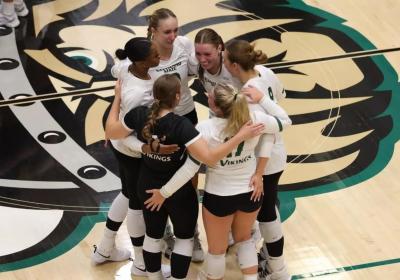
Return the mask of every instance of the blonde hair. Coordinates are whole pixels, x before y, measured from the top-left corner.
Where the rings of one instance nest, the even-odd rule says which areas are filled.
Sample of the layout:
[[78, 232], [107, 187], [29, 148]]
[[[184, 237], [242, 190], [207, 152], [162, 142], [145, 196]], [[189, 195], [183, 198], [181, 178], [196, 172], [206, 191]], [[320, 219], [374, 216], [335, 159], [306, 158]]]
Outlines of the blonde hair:
[[144, 127], [143, 126], [142, 135], [146, 140], [150, 142], [152, 138], [153, 130], [156, 124], [157, 118], [161, 109], [169, 109], [173, 108], [177, 105], [176, 94], [180, 92], [180, 85], [181, 87], [180, 79], [174, 74], [165, 74], [161, 76], [154, 82], [153, 89], [154, 102], [150, 108], [150, 113]]
[[244, 71], [252, 70], [256, 64], [262, 64], [267, 62], [268, 58], [264, 52], [260, 50], [255, 50], [255, 45], [248, 42], [244, 40], [232, 40], [225, 44], [225, 48], [228, 52], [227, 56], [230, 62], [239, 64]]
[[215, 86], [213, 91], [214, 95], [214, 102], [216, 106], [220, 109], [222, 113], [224, 118], [228, 120], [226, 126], [222, 132], [225, 136], [230, 137], [236, 134], [244, 124], [251, 120], [247, 101], [245, 96], [239, 92], [230, 85], [220, 83]]
[[170, 17], [177, 18], [175, 14], [170, 10], [166, 8], [162, 8], [155, 10], [152, 15], [149, 16], [148, 21], [147, 37], [148, 39], [152, 39], [152, 35], [151, 28], [157, 29], [160, 20], [166, 19]]

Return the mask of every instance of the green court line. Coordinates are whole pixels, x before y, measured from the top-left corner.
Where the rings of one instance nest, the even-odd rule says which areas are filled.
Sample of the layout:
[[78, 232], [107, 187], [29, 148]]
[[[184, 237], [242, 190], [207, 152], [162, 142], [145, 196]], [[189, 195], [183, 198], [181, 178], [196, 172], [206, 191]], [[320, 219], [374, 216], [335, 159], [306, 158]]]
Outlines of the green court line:
[[308, 273], [296, 275], [292, 276], [291, 280], [302, 279], [311, 278], [330, 275], [351, 271], [357, 270], [374, 267], [393, 264], [400, 263], [400, 258], [395, 258], [397, 259], [392, 259], [374, 262], [361, 264], [357, 265], [349, 266], [338, 268], [331, 269]]

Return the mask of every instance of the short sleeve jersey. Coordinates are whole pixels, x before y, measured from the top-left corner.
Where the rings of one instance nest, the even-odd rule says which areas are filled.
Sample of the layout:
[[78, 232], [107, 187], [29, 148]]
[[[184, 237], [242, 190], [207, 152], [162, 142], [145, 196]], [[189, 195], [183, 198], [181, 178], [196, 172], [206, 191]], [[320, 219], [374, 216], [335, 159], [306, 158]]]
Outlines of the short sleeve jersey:
[[[130, 63], [123, 63], [120, 67], [118, 73], [118, 77], [121, 82], [121, 91], [120, 120], [130, 110], [136, 107], [141, 106], [145, 106], [149, 107], [152, 103], [154, 99], [152, 94], [153, 80], [143, 80], [136, 77], [129, 72], [129, 67]], [[134, 157], [141, 157], [141, 153], [131, 150], [130, 148], [123, 144], [123, 140], [120, 139], [116, 140], [111, 140], [113, 147], [120, 152], [126, 155]]]
[[[168, 181], [183, 164], [187, 156], [185, 148], [200, 138], [200, 134], [188, 119], [171, 112], [157, 120], [153, 132], [153, 136], [158, 138], [162, 144], [175, 144], [179, 145], [180, 149], [172, 154], [165, 155], [151, 154], [143, 154], [143, 160], [142, 171], [147, 174], [143, 177], [149, 184], [153, 183], [152, 187], [160, 187]], [[123, 122], [124, 126], [131, 130], [135, 130], [138, 135], [138, 139], [144, 142], [148, 142], [142, 137], [142, 131], [148, 119], [149, 109], [146, 107], [141, 106], [129, 111], [125, 116]]]
[[171, 56], [168, 60], [160, 60], [159, 65], [153, 68], [150, 68], [149, 73], [154, 80], [163, 75], [164, 74], [168, 74], [175, 73], [180, 76], [181, 82], [181, 96], [180, 101], [178, 105], [175, 109], [175, 113], [182, 116], [191, 112], [195, 108], [194, 103], [188, 83], [190, 78], [189, 75], [189, 62], [191, 54], [194, 52], [194, 46], [192, 42], [187, 38], [182, 36], [178, 36], [175, 40], [173, 44], [173, 50]]
[[[205, 191], [209, 193], [221, 196], [227, 196], [250, 192], [251, 191], [249, 184], [251, 177], [254, 174], [256, 166], [256, 158], [254, 152], [254, 150], [259, 140], [259, 136], [240, 143], [232, 152], [218, 162], [215, 166], [207, 168], [205, 186]], [[207, 141], [210, 148], [215, 147], [225, 142], [227, 139], [221, 132], [225, 128], [227, 120], [225, 119], [215, 117], [201, 122], [196, 127], [200, 132], [203, 138]], [[252, 120], [255, 122], [264, 122], [266, 115], [260, 112], [255, 112], [252, 116]], [[273, 142], [273, 136], [270, 136], [270, 141]], [[263, 134], [267, 136], [269, 134]]]

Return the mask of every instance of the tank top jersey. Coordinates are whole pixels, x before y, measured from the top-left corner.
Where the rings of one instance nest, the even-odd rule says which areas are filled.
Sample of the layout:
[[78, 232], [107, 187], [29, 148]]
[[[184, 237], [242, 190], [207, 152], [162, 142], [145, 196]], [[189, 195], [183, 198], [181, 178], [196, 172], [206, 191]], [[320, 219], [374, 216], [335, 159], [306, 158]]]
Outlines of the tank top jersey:
[[[227, 196], [250, 192], [249, 182], [256, 169], [256, 158], [254, 152], [254, 150], [258, 143], [260, 137], [258, 136], [245, 141], [239, 144], [232, 152], [222, 159], [213, 167], [208, 167], [206, 172], [205, 191], [209, 193], [221, 196]], [[227, 120], [222, 118], [215, 117], [201, 122], [195, 127], [200, 131], [203, 138], [207, 140], [209, 147], [213, 148], [225, 142], [226, 137], [221, 134], [226, 125]], [[251, 114], [253, 122], [258, 122], [267, 123], [266, 118], [269, 118], [265, 113], [255, 112]], [[270, 146], [273, 144], [273, 135], [269, 134], [263, 134], [269, 137]]]
[[[278, 132], [274, 134], [274, 145], [271, 146], [268, 138], [268, 141], [264, 141], [264, 135], [261, 139], [259, 144], [256, 148], [256, 153], [255, 151], [257, 157], [265, 157], [269, 158], [265, 169], [264, 174], [265, 175], [273, 174], [281, 171], [285, 169], [287, 158], [287, 154], [283, 140], [282, 134]], [[276, 103], [277, 98], [274, 97], [279, 95], [283, 92], [281, 88], [281, 84], [278, 79], [270, 78], [266, 79], [265, 76], [259, 76], [249, 80], [245, 83], [244, 87], [248, 87], [250, 85], [256, 88], [265, 94], [267, 98], [269, 98]], [[262, 112], [267, 113], [261, 105], [257, 104], [249, 104], [249, 107], [252, 112], [258, 111]], [[283, 116], [280, 112], [279, 117], [288, 117], [285, 112]], [[267, 112], [271, 115], [277, 115], [273, 112]], [[275, 75], [272, 71], [267, 75]], [[280, 91], [277, 94], [276, 90]], [[266, 70], [264, 74], [268, 73]], [[270, 70], [264, 67], [263, 68]], [[278, 81], [278, 84], [275, 82]]]
[[[152, 89], [154, 81], [152, 80], [143, 80], [138, 78], [131, 74], [128, 70], [130, 63], [123, 63], [120, 67], [118, 71], [118, 77], [121, 82], [121, 102], [119, 119], [122, 120], [123, 116], [132, 109], [139, 106], [145, 106], [149, 107], [153, 101]], [[123, 144], [123, 140], [111, 140], [113, 147], [120, 152], [126, 155], [133, 157], [141, 158], [141, 153], [136, 151], [131, 150], [130, 148]]]
[[[199, 133], [190, 121], [186, 118], [171, 112], [164, 116], [158, 119], [154, 128], [153, 137], [157, 137], [164, 144], [175, 144], [179, 145], [180, 149], [174, 153], [166, 155], [150, 154], [142, 154], [142, 163], [138, 185], [148, 188], [161, 188], [175, 173], [184, 163], [187, 156], [186, 151], [186, 147], [193, 143], [201, 137]], [[129, 111], [125, 116], [123, 120], [123, 124], [127, 129], [136, 131], [138, 135], [138, 139], [144, 142], [148, 142], [143, 137], [141, 133], [148, 117], [149, 108], [141, 106]]]
[[163, 75], [164, 74], [169, 74], [174, 73], [178, 74], [181, 80], [181, 96], [180, 101], [178, 105], [175, 109], [175, 113], [182, 116], [191, 112], [195, 108], [193, 98], [188, 84], [190, 79], [189, 74], [189, 68], [193, 68], [189, 65], [191, 62], [190, 57], [194, 50], [194, 46], [192, 42], [187, 38], [182, 36], [178, 36], [175, 40], [173, 44], [173, 50], [171, 56], [168, 60], [160, 60], [159, 65], [153, 68], [150, 68], [149, 73], [154, 80]]

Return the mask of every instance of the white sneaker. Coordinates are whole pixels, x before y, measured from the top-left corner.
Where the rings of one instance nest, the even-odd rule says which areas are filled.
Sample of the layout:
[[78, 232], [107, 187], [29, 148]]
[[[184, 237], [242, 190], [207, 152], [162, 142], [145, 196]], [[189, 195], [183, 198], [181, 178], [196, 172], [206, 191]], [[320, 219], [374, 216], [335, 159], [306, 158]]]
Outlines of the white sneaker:
[[108, 261], [124, 261], [129, 259], [131, 255], [130, 251], [126, 249], [121, 249], [114, 247], [113, 248], [110, 252], [102, 252], [98, 249], [96, 245], [94, 245], [94, 251], [91, 258], [93, 266], [94, 265], [96, 265], [101, 264]]
[[137, 276], [147, 276], [147, 273], [145, 267], [142, 268], [138, 266], [137, 267], [133, 261], [131, 268], [131, 274]]
[[[137, 266], [133, 263], [131, 267], [131, 273], [132, 275], [141, 277], [145, 277], [147, 276], [147, 272], [145, 268], [140, 268], [142, 267]], [[161, 267], [161, 272], [164, 279], [167, 279], [171, 277], [171, 269], [170, 265], [162, 264]]]
[[201, 243], [198, 235], [195, 235], [194, 238], [193, 252], [192, 257], [192, 262], [203, 262], [204, 260], [204, 251], [203, 251]]
[[25, 3], [23, 2], [19, 4], [14, 4], [15, 11], [18, 16], [23, 17], [27, 16], [29, 14], [29, 10], [27, 8]]
[[19, 26], [20, 22], [18, 18], [16, 13], [10, 14], [11, 15], [6, 15], [2, 13], [0, 13], [0, 26], [6, 26], [11, 28], [15, 28], [15, 27]]

